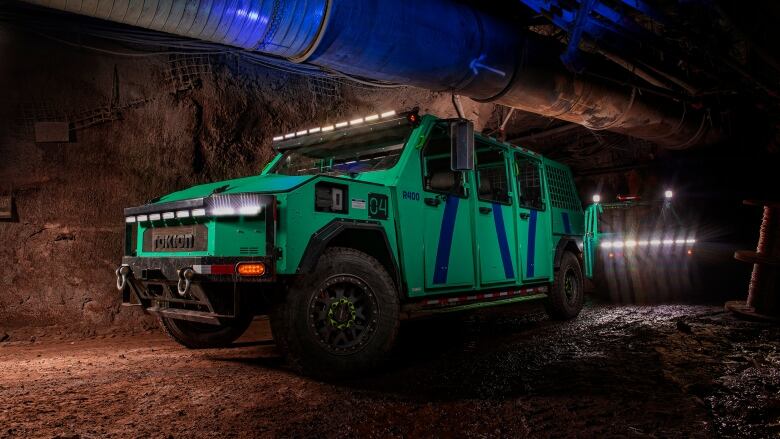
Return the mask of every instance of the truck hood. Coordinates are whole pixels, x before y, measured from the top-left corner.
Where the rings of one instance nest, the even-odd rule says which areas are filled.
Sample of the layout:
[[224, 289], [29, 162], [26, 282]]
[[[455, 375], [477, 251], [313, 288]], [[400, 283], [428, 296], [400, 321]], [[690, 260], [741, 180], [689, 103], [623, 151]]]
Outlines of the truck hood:
[[275, 193], [288, 191], [316, 177], [312, 175], [300, 176], [291, 176], [272, 174], [267, 175], [253, 176], [211, 183], [195, 186], [160, 197], [156, 202], [168, 202], [207, 197], [215, 193], [222, 193], [226, 194], [251, 192], [256, 193]]

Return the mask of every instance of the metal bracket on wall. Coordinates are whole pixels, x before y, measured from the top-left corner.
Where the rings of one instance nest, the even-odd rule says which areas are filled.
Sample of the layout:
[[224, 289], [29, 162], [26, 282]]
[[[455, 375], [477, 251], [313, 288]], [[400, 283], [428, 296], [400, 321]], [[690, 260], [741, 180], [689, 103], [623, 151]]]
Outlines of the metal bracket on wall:
[[0, 220], [4, 221], [13, 220], [14, 216], [13, 207], [13, 200], [12, 196], [8, 195], [6, 196], [0, 196]]

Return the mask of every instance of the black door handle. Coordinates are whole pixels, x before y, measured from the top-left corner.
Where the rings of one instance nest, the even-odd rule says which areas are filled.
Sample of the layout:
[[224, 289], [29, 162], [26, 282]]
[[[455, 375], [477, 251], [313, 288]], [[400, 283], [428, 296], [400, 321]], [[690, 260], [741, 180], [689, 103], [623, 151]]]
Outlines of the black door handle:
[[492, 208], [488, 207], [480, 207], [479, 209], [480, 213], [485, 214], [487, 214], [491, 212], [492, 210]]
[[441, 199], [437, 198], [428, 197], [424, 199], [425, 204], [429, 206], [436, 207], [441, 203]]
[[530, 213], [523, 212], [519, 214], [520, 218], [525, 220], [526, 219], [530, 218]]

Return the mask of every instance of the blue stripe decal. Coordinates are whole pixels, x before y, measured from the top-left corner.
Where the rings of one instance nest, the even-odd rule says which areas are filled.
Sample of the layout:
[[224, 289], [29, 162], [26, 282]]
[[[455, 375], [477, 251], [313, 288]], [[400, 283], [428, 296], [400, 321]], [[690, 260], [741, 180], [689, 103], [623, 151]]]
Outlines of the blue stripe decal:
[[564, 228], [566, 234], [571, 234], [571, 225], [568, 213], [566, 212], [561, 212]]
[[528, 230], [528, 242], [527, 267], [526, 269], [528, 278], [534, 277], [535, 248], [536, 233], [537, 223], [537, 215], [538, 211], [534, 210], [530, 210], [530, 216]]
[[502, 206], [497, 203], [492, 203], [492, 208], [498, 241], [506, 279], [514, 278], [513, 265], [508, 243], [503, 216]]
[[439, 237], [433, 283], [436, 284], [444, 284], [447, 280], [448, 267], [455, 225], [459, 202], [459, 198], [454, 196], [448, 195], [446, 201]]

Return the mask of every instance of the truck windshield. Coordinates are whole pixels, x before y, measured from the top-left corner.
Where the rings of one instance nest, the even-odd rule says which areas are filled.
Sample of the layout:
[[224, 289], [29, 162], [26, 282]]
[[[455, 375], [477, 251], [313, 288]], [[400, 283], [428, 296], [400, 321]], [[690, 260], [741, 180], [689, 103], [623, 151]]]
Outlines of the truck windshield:
[[352, 174], [392, 168], [397, 162], [413, 128], [409, 124], [404, 124], [374, 131], [344, 136], [335, 136], [320, 143], [304, 146], [284, 152], [281, 158], [270, 172], [286, 175], [329, 174]]

